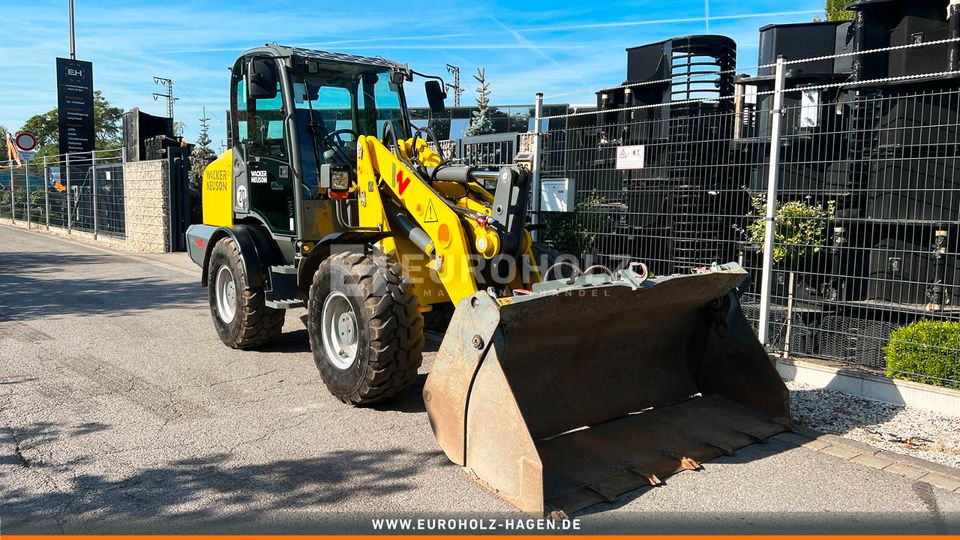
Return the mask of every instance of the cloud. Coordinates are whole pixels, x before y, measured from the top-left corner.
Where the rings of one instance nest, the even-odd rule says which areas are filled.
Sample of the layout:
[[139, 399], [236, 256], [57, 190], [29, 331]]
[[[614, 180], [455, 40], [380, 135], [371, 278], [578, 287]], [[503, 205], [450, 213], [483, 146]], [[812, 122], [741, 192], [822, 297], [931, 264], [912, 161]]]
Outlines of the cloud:
[[[523, 28], [523, 32], [550, 32], [572, 30], [582, 30], [608, 28], [618, 28], [686, 23], [700, 23], [708, 20], [706, 16], [689, 17], [653, 20], [627, 21], [596, 23], [584, 23], [578, 24]], [[768, 18], [790, 16], [805, 16], [823, 14], [823, 9], [813, 10], [785, 11], [766, 13], [746, 13], [730, 15], [711, 15], [708, 21], [713, 22], [726, 20], [745, 19]]]

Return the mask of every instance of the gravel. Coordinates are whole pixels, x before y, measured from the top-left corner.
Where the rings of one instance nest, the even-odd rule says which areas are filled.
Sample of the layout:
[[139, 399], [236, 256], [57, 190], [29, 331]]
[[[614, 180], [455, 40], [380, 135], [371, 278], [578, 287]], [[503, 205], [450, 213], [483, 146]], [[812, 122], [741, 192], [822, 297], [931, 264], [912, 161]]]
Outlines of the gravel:
[[907, 407], [902, 407], [848, 395], [836, 391], [816, 388], [812, 386], [794, 382], [786, 382], [792, 397], [791, 408], [794, 419], [801, 424], [820, 431], [841, 436], [864, 443], [889, 452], [907, 455], [948, 466], [960, 468], [960, 417], [953, 417]]

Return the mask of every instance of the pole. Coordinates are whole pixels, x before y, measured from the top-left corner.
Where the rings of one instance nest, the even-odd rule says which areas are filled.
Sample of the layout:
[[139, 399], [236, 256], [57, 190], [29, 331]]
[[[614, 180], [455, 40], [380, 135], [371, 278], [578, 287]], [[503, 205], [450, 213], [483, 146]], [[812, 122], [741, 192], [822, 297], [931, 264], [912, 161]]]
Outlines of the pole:
[[[534, 133], [532, 166], [532, 210], [531, 222], [536, 225], [540, 222], [541, 194], [541, 125], [543, 113], [543, 93], [537, 93], [536, 96], [533, 133]], [[533, 241], [540, 241], [539, 230], [533, 230]]]
[[50, 224], [49, 190], [50, 188], [49, 179], [49, 171], [47, 157], [45, 155], [43, 159], [44, 177], [44, 194], [45, 216], [46, 231], [47, 229], [49, 232]]
[[15, 225], [15, 187], [14, 170], [13, 163], [11, 160], [10, 175], [10, 188], [11, 210], [11, 223]]
[[795, 286], [795, 271], [789, 271], [788, 291], [785, 322], [785, 331], [784, 346], [781, 357], [785, 359], [789, 358], [791, 347], [793, 321], [792, 320], [794, 306]]
[[454, 100], [454, 107], [459, 107], [461, 103], [460, 98], [464, 91], [461, 87], [460, 82], [460, 67], [451, 64], [447, 64], [446, 67], [448, 72], [452, 74], [454, 83], [447, 86], [453, 89], [454, 93], [453, 102]]
[[92, 189], [92, 201], [93, 223], [93, 234], [94, 240], [98, 240], [98, 210], [97, 187], [97, 178], [96, 155], [95, 151], [91, 153], [91, 167]]
[[785, 59], [781, 56], [777, 58], [776, 75], [773, 106], [770, 112], [772, 116], [770, 146], [770, 157], [767, 192], [767, 204], [766, 209], [761, 294], [758, 327], [758, 337], [761, 343], [765, 346], [769, 345], [769, 330], [774, 258], [775, 228], [775, 220], [777, 209], [777, 198], [779, 177], [780, 147], [780, 135], [783, 112], [783, 104], [785, 80]]
[[30, 201], [29, 170], [28, 172], [29, 161], [24, 161], [25, 198], [26, 197], [25, 203], [26, 215], [27, 227], [28, 231], [31, 228]]
[[71, 61], [76, 59], [75, 43], [74, 16], [74, 0], [69, 0], [69, 33], [70, 55]]
[[66, 154], [65, 160], [66, 186], [67, 225], [68, 234], [72, 232], [72, 218], [71, 195], [71, 177], [70, 154]]
[[[952, 39], [960, 38], [960, 0], [950, 0], [948, 7], [948, 14], [949, 36]], [[960, 66], [960, 43], [954, 42], [950, 44], [949, 57], [949, 71], [956, 71]]]

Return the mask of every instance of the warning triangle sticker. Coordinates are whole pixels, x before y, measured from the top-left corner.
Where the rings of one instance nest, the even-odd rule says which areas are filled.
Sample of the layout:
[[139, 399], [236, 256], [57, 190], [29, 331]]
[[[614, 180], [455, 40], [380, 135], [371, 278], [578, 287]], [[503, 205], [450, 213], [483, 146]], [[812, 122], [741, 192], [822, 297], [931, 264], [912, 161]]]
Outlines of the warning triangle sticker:
[[439, 221], [438, 217], [433, 205], [433, 201], [428, 201], [428, 204], [424, 214], [424, 223], [434, 223]]
[[621, 150], [619, 156], [621, 158], [627, 158], [627, 153], [625, 148], [621, 148]]

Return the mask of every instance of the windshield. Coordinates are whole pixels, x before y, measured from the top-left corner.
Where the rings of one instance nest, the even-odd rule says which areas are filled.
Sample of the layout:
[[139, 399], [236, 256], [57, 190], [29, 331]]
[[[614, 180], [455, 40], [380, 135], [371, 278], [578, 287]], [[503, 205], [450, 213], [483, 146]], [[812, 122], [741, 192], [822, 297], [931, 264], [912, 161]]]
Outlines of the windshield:
[[317, 195], [319, 165], [336, 159], [334, 154], [346, 157], [351, 163], [356, 160], [356, 138], [361, 135], [382, 136], [385, 123], [390, 120], [401, 137], [407, 137], [407, 128], [404, 124], [399, 85], [392, 84], [389, 72], [368, 72], [360, 74], [353, 78], [346, 78], [342, 72], [338, 73], [330, 71], [330, 75], [304, 73], [294, 76], [293, 87], [296, 120], [305, 194], [310, 198]]

